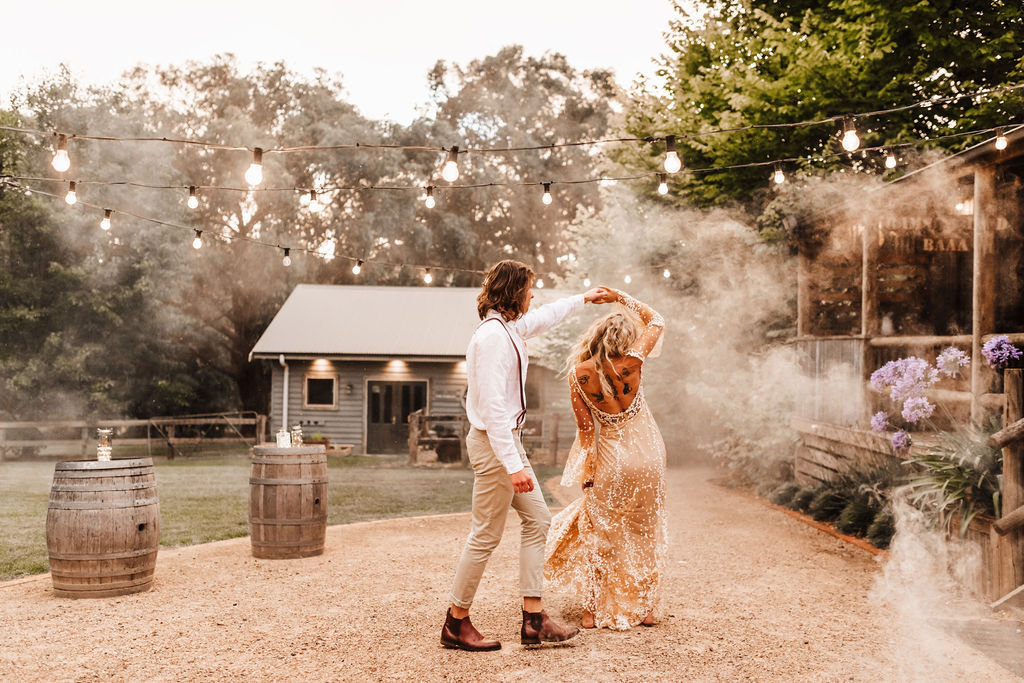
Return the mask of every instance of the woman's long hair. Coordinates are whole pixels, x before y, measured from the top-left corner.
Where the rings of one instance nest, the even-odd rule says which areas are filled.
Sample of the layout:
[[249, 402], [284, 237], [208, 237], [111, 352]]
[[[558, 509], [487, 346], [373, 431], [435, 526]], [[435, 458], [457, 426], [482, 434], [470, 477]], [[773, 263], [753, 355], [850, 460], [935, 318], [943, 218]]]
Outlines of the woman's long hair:
[[640, 324], [631, 313], [620, 311], [603, 317], [593, 322], [589, 328], [578, 340], [569, 354], [565, 369], [566, 374], [574, 372], [577, 365], [593, 357], [602, 392], [609, 396], [614, 394], [613, 386], [605, 371], [606, 364], [611, 367], [616, 376], [621, 379], [613, 364], [606, 362], [613, 358], [620, 358], [626, 355], [629, 350], [639, 337], [641, 331]]
[[495, 309], [509, 320], [514, 320], [520, 317], [527, 311], [523, 309], [529, 304], [525, 300], [525, 292], [533, 283], [534, 273], [528, 265], [514, 260], [504, 260], [493, 265], [485, 277], [481, 291], [477, 298], [478, 313], [480, 320], [484, 319], [489, 309]]

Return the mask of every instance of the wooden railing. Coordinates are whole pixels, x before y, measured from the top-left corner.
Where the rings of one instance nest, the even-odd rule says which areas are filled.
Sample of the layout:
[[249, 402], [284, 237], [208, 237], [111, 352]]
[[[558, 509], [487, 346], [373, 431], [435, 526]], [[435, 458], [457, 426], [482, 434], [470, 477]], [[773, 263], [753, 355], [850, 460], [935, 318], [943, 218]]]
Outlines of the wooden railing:
[[[242, 412], [202, 414], [176, 417], [157, 417], [146, 419], [41, 420], [0, 422], [0, 460], [11, 457], [34, 457], [46, 453], [59, 454], [75, 454], [85, 457], [96, 447], [96, 427], [114, 428], [115, 449], [120, 445], [145, 445], [151, 457], [154, 447], [166, 446], [168, 458], [182, 454], [181, 446], [211, 442], [243, 442], [248, 448], [264, 439], [268, 417], [249, 411]], [[214, 436], [211, 431], [219, 432]]]

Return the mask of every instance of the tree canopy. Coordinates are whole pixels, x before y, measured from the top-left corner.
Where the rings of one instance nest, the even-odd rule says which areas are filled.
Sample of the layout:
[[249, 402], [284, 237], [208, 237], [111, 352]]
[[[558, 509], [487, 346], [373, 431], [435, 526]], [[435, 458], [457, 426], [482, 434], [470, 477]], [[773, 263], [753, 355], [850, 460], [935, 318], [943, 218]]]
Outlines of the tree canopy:
[[[646, 88], [630, 100], [626, 126], [633, 135], [698, 134], [720, 129], [815, 120], [899, 107], [1024, 82], [1024, 8], [1008, 0], [829, 0], [718, 0], [701, 15], [676, 2], [677, 15], [667, 36], [669, 52], [662, 58], [664, 89]], [[845, 167], [882, 171], [882, 154], [861, 152], [837, 156], [827, 162], [809, 161], [806, 157], [844, 152], [839, 145], [840, 124], [750, 130], [680, 139], [679, 149], [687, 168], [704, 169], [793, 158], [787, 169], [814, 172]], [[856, 119], [862, 146], [895, 145], [1007, 124], [1015, 120], [1024, 102], [1024, 91], [1018, 90]], [[707, 206], [743, 202], [757, 207], [766, 201], [770, 166], [682, 174], [673, 180], [685, 200]], [[629, 167], [651, 170], [661, 163], [664, 145], [653, 145], [643, 150], [623, 149], [618, 157]], [[979, 139], [974, 135], [934, 141], [934, 145], [954, 152]]]

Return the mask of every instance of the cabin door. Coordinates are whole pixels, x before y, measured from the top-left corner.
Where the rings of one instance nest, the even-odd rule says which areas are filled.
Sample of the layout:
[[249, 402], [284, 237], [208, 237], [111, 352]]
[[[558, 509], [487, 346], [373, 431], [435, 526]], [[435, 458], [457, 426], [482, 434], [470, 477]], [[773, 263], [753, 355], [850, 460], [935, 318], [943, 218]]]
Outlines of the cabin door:
[[426, 407], [427, 381], [386, 381], [370, 380], [367, 385], [367, 453], [378, 454], [403, 453], [408, 451], [408, 417], [412, 412]]

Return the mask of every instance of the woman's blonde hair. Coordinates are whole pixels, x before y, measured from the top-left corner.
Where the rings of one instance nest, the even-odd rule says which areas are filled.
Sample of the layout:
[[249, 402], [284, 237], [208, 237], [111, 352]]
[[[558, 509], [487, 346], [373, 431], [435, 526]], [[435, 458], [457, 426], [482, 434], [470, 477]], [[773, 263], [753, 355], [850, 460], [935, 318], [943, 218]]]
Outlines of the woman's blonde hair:
[[[629, 312], [619, 311], [595, 320], [588, 329], [578, 340], [569, 354], [565, 369], [566, 374], [575, 372], [576, 365], [593, 358], [602, 391], [605, 395], [614, 395], [613, 386], [604, 369], [607, 360], [624, 357], [640, 336], [641, 328], [638, 320]], [[621, 378], [613, 365], [608, 363], [617, 377]]]

